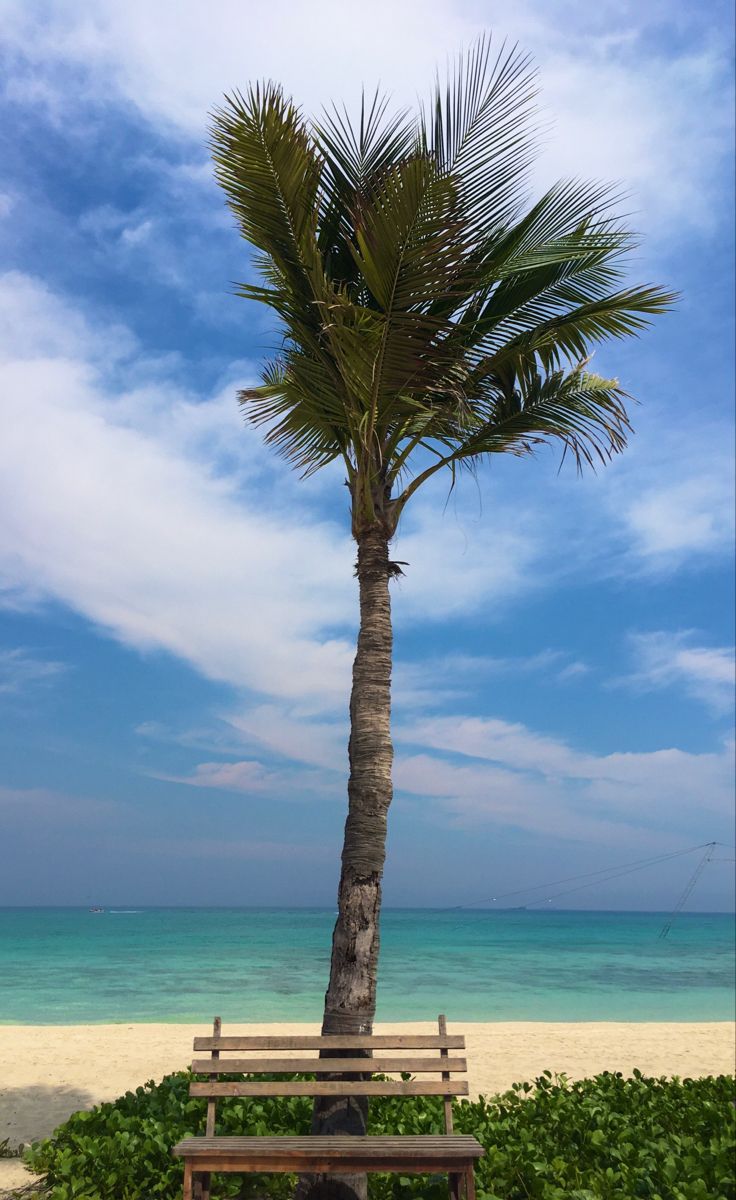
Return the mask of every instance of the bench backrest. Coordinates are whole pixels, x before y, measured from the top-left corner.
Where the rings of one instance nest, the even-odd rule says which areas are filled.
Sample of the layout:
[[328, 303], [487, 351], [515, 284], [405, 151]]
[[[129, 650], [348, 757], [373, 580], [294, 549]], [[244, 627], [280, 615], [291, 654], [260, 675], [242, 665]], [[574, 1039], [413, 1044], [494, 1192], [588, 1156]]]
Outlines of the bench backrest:
[[[206, 1136], [214, 1136], [217, 1098], [234, 1096], [340, 1096], [443, 1095], [446, 1132], [452, 1133], [452, 1096], [468, 1096], [468, 1079], [451, 1079], [451, 1075], [467, 1074], [466, 1058], [450, 1052], [465, 1051], [464, 1036], [447, 1034], [445, 1016], [439, 1016], [437, 1036], [405, 1033], [375, 1035], [222, 1037], [220, 1018], [215, 1018], [212, 1037], [194, 1038], [194, 1052], [209, 1052], [209, 1057], [195, 1057], [191, 1065], [193, 1073], [209, 1075], [209, 1080], [190, 1083], [190, 1096], [209, 1099]], [[278, 1081], [251, 1079], [240, 1081], [221, 1080], [220, 1075], [235, 1074], [316, 1074], [318, 1079]], [[415, 1075], [440, 1075], [438, 1079], [373, 1079], [374, 1075], [408, 1073]], [[282, 1057], [283, 1051], [288, 1051], [291, 1057]]]

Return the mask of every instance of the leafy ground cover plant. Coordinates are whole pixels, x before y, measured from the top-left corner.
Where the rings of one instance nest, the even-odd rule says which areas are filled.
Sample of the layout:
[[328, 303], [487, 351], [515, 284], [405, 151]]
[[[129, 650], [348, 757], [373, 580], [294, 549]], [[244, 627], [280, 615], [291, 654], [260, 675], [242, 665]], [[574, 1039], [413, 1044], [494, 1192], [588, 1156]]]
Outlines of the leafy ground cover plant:
[[[533, 1083], [516, 1084], [506, 1095], [455, 1105], [455, 1131], [475, 1135], [487, 1150], [475, 1173], [479, 1200], [735, 1200], [736, 1131], [733, 1076], [672, 1080], [606, 1073], [576, 1083], [546, 1072]], [[182, 1137], [204, 1133], [204, 1103], [187, 1095], [191, 1076], [182, 1071], [71, 1118], [48, 1139], [26, 1150], [27, 1165], [46, 1176], [49, 1200], [180, 1200], [182, 1165], [171, 1157], [171, 1146]], [[308, 1098], [281, 1098], [262, 1102], [248, 1098], [218, 1104], [218, 1134], [308, 1134], [312, 1108]], [[441, 1100], [388, 1097], [371, 1103], [372, 1133], [414, 1134], [442, 1132]], [[445, 1178], [374, 1176], [370, 1178], [370, 1200], [447, 1200]], [[288, 1177], [218, 1177], [214, 1179], [213, 1198], [289, 1197], [294, 1181]]]

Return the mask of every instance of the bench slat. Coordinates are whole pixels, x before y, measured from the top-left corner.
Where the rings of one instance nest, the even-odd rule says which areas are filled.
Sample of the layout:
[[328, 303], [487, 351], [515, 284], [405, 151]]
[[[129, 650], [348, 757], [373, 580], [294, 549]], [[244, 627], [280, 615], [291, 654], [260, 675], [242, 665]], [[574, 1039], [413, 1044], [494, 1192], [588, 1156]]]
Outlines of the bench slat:
[[309, 1073], [316, 1074], [349, 1073], [384, 1074], [400, 1072], [425, 1073], [451, 1072], [456, 1074], [468, 1072], [466, 1058], [437, 1058], [412, 1058], [392, 1057], [370, 1058], [333, 1058], [287, 1059], [282, 1058], [208, 1059], [195, 1059], [190, 1066], [194, 1074], [260, 1073]]
[[483, 1147], [471, 1136], [429, 1135], [425, 1137], [308, 1137], [304, 1138], [238, 1137], [215, 1139], [188, 1139], [174, 1147], [173, 1154], [188, 1161], [195, 1171], [236, 1172], [363, 1172], [389, 1171], [407, 1173], [433, 1173], [437, 1171], [464, 1171], [485, 1154]]
[[429, 1154], [435, 1153], [439, 1155], [454, 1154], [469, 1156], [482, 1153], [482, 1148], [475, 1138], [469, 1135], [356, 1136], [347, 1135], [338, 1139], [321, 1136], [226, 1136], [214, 1138], [201, 1137], [184, 1139], [174, 1147], [172, 1153], [177, 1156], [194, 1156], [200, 1153], [215, 1154], [247, 1153], [253, 1150], [288, 1154], [295, 1151], [318, 1154], [326, 1150], [345, 1149], [346, 1153], [359, 1153], [367, 1157], [379, 1157], [385, 1153], [411, 1155], [419, 1151]]
[[194, 1082], [190, 1084], [190, 1097], [294, 1096], [345, 1095], [376, 1096], [403, 1095], [446, 1095], [465, 1096], [469, 1094], [468, 1084], [466, 1080], [446, 1081], [427, 1080], [351, 1081], [329, 1080], [307, 1081], [258, 1081], [241, 1082]]
[[[252, 1173], [282, 1173], [353, 1174], [373, 1172], [410, 1174], [463, 1173], [472, 1168], [479, 1155], [465, 1156], [450, 1153], [446, 1155], [417, 1153], [409, 1158], [400, 1154], [366, 1157], [358, 1153], [348, 1157], [344, 1150], [334, 1147], [319, 1155], [297, 1152], [287, 1158], [275, 1153], [251, 1153], [246, 1160], [240, 1154], [222, 1155], [202, 1155], [186, 1159], [195, 1171], [245, 1174]], [[343, 1140], [335, 1137], [334, 1142]]]
[[465, 1050], [465, 1040], [463, 1035], [430, 1035], [399, 1034], [385, 1035], [268, 1036], [194, 1037], [193, 1051], [230, 1051], [305, 1050], [434, 1049]]

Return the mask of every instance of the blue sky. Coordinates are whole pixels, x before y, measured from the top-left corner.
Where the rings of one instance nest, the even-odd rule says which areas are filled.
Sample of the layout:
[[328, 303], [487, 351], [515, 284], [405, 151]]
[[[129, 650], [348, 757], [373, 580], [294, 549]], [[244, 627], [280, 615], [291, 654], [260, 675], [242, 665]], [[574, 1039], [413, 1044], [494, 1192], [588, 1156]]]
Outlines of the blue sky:
[[[732, 836], [733, 702], [733, 383], [730, 5], [662, 3], [423, 0], [371, 4], [276, 0], [264, 8], [234, 0], [6, 2], [0, 125], [0, 732], [0, 904], [91, 903], [332, 904], [346, 800], [346, 709], [357, 606], [344, 487], [336, 470], [302, 483], [243, 426], [234, 393], [253, 379], [275, 336], [267, 316], [231, 295], [231, 281], [248, 277], [249, 259], [212, 181], [206, 150], [206, 115], [226, 91], [263, 75], [278, 79], [311, 112], [333, 97], [355, 105], [361, 81], [411, 104], [445, 60], [483, 30], [520, 42], [539, 64], [544, 135], [531, 189], [571, 175], [621, 182], [642, 240], [631, 273], [682, 291], [680, 306], [639, 342], [602, 349], [595, 364], [638, 398], [631, 449], [602, 473], [579, 479], [550, 453], [526, 462], [497, 460], [447, 498], [446, 482], [432, 485], [406, 513], [395, 555], [411, 564], [394, 592], [396, 782], [385, 889], [386, 904], [450, 905]], [[578, 907], [664, 908], [674, 904], [697, 854], [570, 896]], [[731, 866], [713, 863], [691, 901], [695, 909], [732, 907]]]

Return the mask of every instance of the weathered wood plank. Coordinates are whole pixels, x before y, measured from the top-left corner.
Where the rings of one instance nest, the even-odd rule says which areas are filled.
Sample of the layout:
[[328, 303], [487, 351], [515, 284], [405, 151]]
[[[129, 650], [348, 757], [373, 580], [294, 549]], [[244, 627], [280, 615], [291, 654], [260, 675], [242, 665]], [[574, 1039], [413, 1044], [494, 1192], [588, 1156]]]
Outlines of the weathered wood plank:
[[[431, 1135], [391, 1135], [341, 1136], [338, 1145], [348, 1152], [370, 1155], [379, 1155], [384, 1152], [409, 1154], [417, 1148], [427, 1153], [478, 1154], [485, 1152], [473, 1135]], [[195, 1137], [183, 1139], [173, 1148], [173, 1153], [179, 1155], [203, 1152], [224, 1153], [246, 1153], [253, 1149], [262, 1149], [269, 1152], [298, 1150], [317, 1153], [327, 1149], [333, 1149], [336, 1143], [330, 1138], [325, 1136], [270, 1135], [260, 1136], [234, 1135], [211, 1138]]]
[[172, 1153], [182, 1158], [196, 1170], [250, 1173], [259, 1171], [276, 1173], [305, 1171], [320, 1172], [363, 1172], [398, 1171], [405, 1173], [465, 1172], [472, 1168], [474, 1161], [485, 1154], [483, 1147], [471, 1136], [426, 1135], [401, 1137], [226, 1137], [214, 1139], [200, 1138], [187, 1139], [175, 1146]]
[[377, 1058], [330, 1058], [286, 1059], [282, 1058], [194, 1059], [190, 1067], [195, 1074], [260, 1073], [311, 1073], [315, 1074], [348, 1073], [385, 1074], [406, 1071], [413, 1073], [437, 1073], [441, 1072], [464, 1073], [468, 1070], [466, 1058], [453, 1058], [436, 1056], [431, 1058], [397, 1057], [383, 1057]]
[[[211, 1098], [208, 1102], [206, 1125], [206, 1137], [213, 1137], [215, 1133], [216, 1119], [216, 1101]], [[216, 1069], [215, 1065], [219, 1059], [219, 1050], [213, 1048], [211, 1058], [211, 1064], [212, 1072], [209, 1079], [216, 1082], [217, 1078]], [[213, 1041], [219, 1041], [221, 1029], [221, 1017], [215, 1016], [213, 1024]]]
[[315, 1050], [406, 1049], [432, 1049], [465, 1050], [465, 1040], [463, 1035], [447, 1035], [443, 1037], [435, 1035], [396, 1034], [392, 1035], [259, 1036], [223, 1037], [216, 1039], [209, 1037], [194, 1037], [193, 1051], [209, 1051], [215, 1049], [222, 1051]]
[[[400, 1095], [448, 1095], [448, 1085], [445, 1081], [427, 1080], [350, 1081], [340, 1080], [293, 1081], [271, 1081], [255, 1080], [243, 1082], [194, 1082], [190, 1084], [190, 1096], [194, 1097], [297, 1096], [339, 1095], [377, 1096]], [[469, 1094], [468, 1082], [464, 1080], [457, 1080], [450, 1086], [450, 1095], [465, 1096]]]
[[[295, 1173], [308, 1172], [330, 1174], [375, 1173], [428, 1174], [462, 1171], [472, 1166], [474, 1160], [451, 1156], [444, 1157], [419, 1155], [409, 1158], [393, 1156], [371, 1159], [341, 1154], [338, 1147], [331, 1152], [325, 1151], [323, 1155], [294, 1154], [288, 1158], [255, 1153], [246, 1160], [239, 1156], [202, 1156], [185, 1160], [197, 1171], [245, 1174], [252, 1173]], [[341, 1138], [335, 1137], [332, 1141], [339, 1142]]]
[[[447, 1061], [447, 1049], [440, 1049], [440, 1057], [443, 1061], [443, 1068], [442, 1079], [448, 1081], [448, 1092], [445, 1096], [444, 1101], [444, 1107], [445, 1129], [447, 1135], [453, 1134], [453, 1119], [451, 1098], [452, 1092], [449, 1088], [449, 1084], [450, 1076], [448, 1072], [452, 1069]], [[438, 1018], [438, 1025], [440, 1037], [446, 1035], [446, 1018], [444, 1014], [440, 1014]]]

